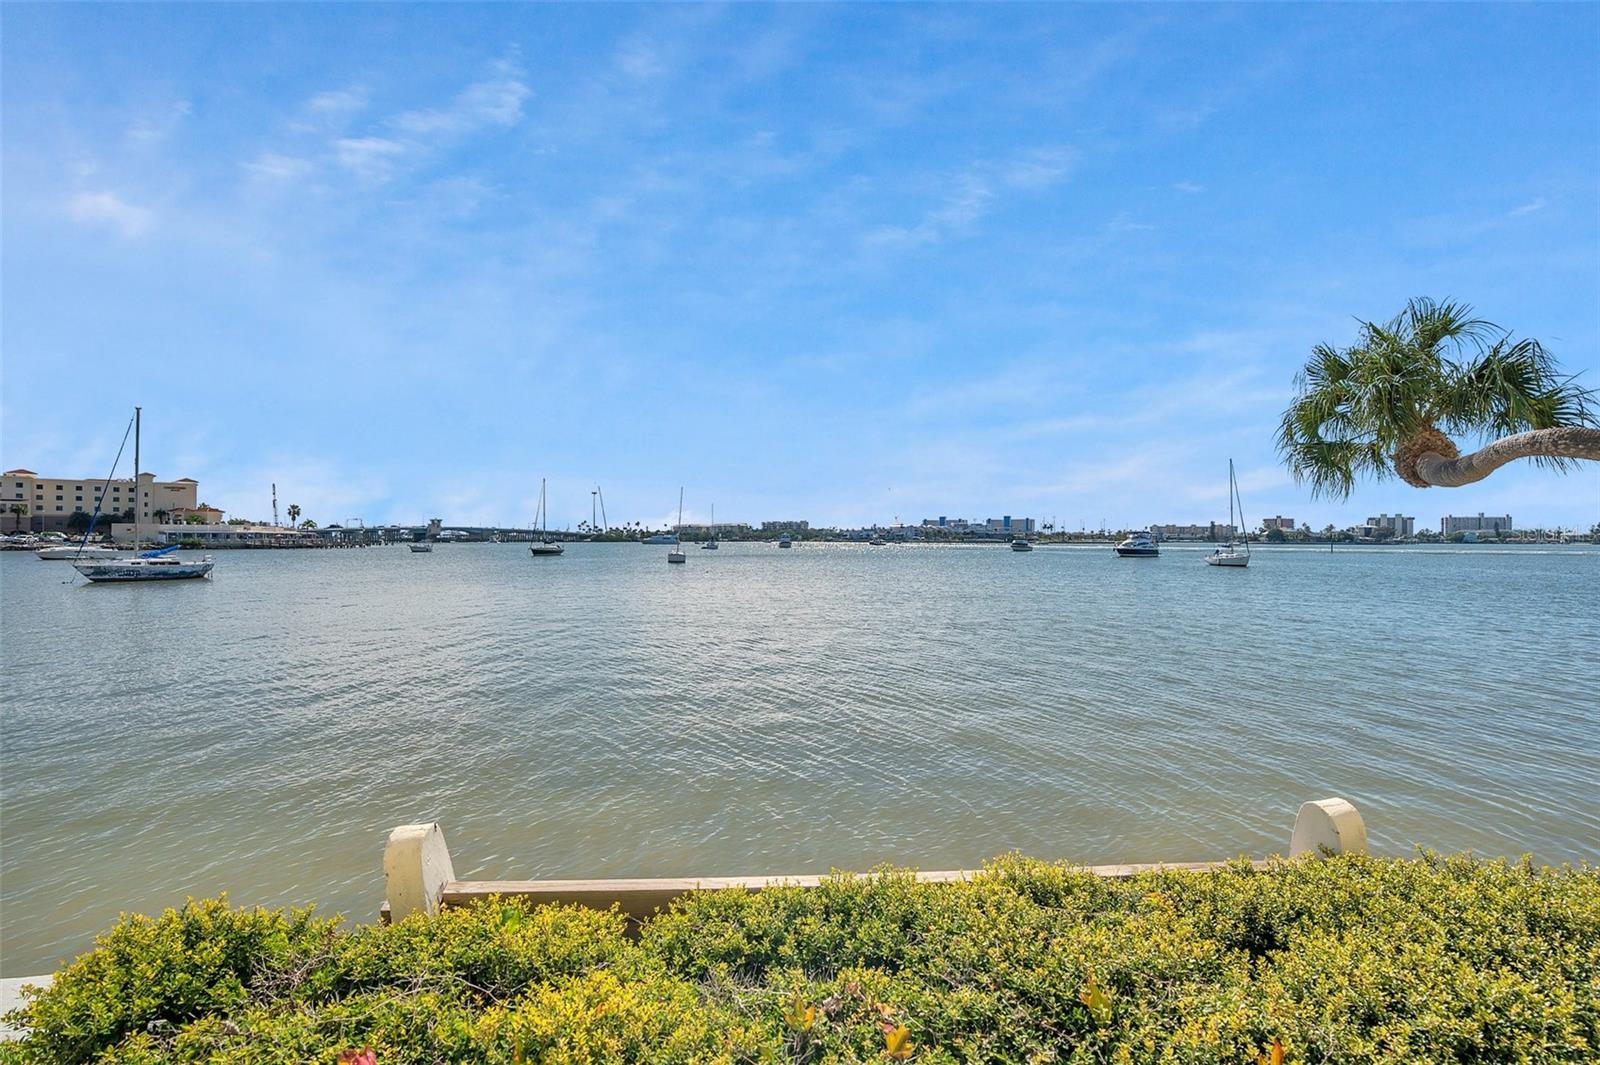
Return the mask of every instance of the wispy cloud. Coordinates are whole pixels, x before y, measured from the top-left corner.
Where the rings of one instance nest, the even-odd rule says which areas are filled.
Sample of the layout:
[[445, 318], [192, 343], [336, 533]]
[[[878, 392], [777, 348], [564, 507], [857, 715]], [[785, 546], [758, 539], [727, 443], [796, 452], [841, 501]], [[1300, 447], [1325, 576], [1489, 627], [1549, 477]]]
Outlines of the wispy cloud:
[[[447, 103], [437, 107], [409, 109], [368, 125], [365, 132], [334, 136], [329, 147], [335, 161], [362, 181], [374, 184], [390, 181], [406, 162], [424, 157], [439, 146], [486, 129], [510, 127], [520, 121], [524, 102], [532, 95], [519, 67], [513, 60], [501, 59], [490, 64], [486, 75], [466, 86]], [[306, 111], [339, 118], [367, 108], [365, 91], [346, 90], [318, 94], [307, 103]], [[290, 157], [268, 152], [248, 166], [254, 175], [282, 178], [304, 175], [310, 168], [297, 166]]]
[[391, 177], [397, 157], [405, 152], [407, 146], [398, 141], [385, 138], [370, 137], [338, 138], [333, 145], [338, 162], [356, 175], [368, 181], [383, 181]]
[[125, 134], [129, 143], [136, 146], [151, 146], [168, 140], [192, 111], [191, 104], [185, 100], [179, 100], [156, 112], [141, 116], [132, 123]]
[[328, 116], [349, 116], [368, 107], [369, 98], [365, 89], [358, 87], [320, 92], [312, 96], [305, 104], [305, 111], [314, 114]]
[[636, 81], [649, 81], [660, 77], [668, 72], [669, 66], [659, 46], [648, 38], [635, 36], [623, 42], [618, 49], [615, 59], [617, 68], [626, 76]]
[[244, 170], [252, 177], [264, 181], [279, 182], [292, 180], [305, 176], [314, 169], [314, 164], [308, 159], [268, 151], [262, 153], [254, 160], [241, 164]]
[[1172, 188], [1177, 191], [1192, 195], [1201, 193], [1205, 191], [1204, 186], [1190, 181], [1180, 181], [1172, 184]]
[[1513, 218], [1520, 217], [1540, 211], [1547, 206], [1547, 201], [1542, 198], [1535, 198], [1527, 202], [1515, 207], [1508, 212], [1508, 216]]
[[80, 223], [108, 225], [127, 238], [137, 237], [149, 230], [154, 221], [154, 214], [150, 209], [127, 202], [114, 192], [81, 192], [68, 199], [66, 206], [69, 216]]
[[981, 162], [945, 179], [943, 197], [913, 225], [882, 225], [867, 231], [862, 242], [869, 247], [911, 246], [934, 243], [969, 230], [992, 210], [1002, 191], [1039, 192], [1056, 185], [1067, 177], [1075, 160], [1074, 152], [1064, 147], [1044, 147], [1000, 160]]
[[1126, 212], [1121, 212], [1105, 223], [1103, 228], [1109, 233], [1129, 233], [1154, 231], [1157, 227], [1153, 224], [1136, 221]]
[[485, 127], [514, 125], [521, 117], [523, 104], [532, 91], [523, 80], [520, 69], [511, 60], [499, 60], [492, 64], [489, 76], [468, 86], [444, 107], [407, 111], [396, 116], [390, 121], [394, 127], [412, 136], [445, 135], [463, 135]]

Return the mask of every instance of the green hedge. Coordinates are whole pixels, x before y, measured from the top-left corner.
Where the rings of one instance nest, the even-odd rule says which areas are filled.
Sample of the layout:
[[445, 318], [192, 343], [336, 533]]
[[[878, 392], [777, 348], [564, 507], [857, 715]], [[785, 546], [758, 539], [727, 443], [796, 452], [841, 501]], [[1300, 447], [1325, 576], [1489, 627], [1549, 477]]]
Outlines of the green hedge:
[[16, 1017], [31, 1033], [0, 1056], [16, 1062], [335, 1062], [341, 1052], [371, 1048], [378, 1065], [405, 1062], [763, 1061], [1272, 1062], [1276, 1046], [1286, 1062], [1527, 1062], [1600, 1060], [1600, 876], [1594, 870], [1424, 857], [1415, 860], [1343, 859], [1276, 863], [1261, 872], [1242, 862], [1214, 874], [1160, 873], [1114, 882], [1051, 864], [1003, 858], [972, 882], [923, 886], [899, 871], [830, 879], [820, 889], [696, 894], [630, 935], [622, 915], [497, 900], [474, 909], [350, 929], [312, 914], [231, 908], [225, 900], [194, 902], [156, 918], [126, 917]]

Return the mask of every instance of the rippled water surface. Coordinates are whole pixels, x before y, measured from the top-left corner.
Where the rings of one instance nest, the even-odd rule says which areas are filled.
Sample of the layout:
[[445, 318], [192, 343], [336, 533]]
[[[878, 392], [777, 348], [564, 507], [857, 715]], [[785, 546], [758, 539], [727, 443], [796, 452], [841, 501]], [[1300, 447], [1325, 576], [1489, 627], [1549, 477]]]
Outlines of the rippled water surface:
[[381, 900], [380, 846], [393, 824], [442, 821], [459, 874], [477, 878], [817, 871], [889, 861], [938, 868], [969, 866], [1007, 850], [1078, 861], [1191, 860], [1282, 851], [1298, 802], [1339, 793], [1362, 807], [1376, 849], [1405, 854], [1415, 845], [1560, 860], [1600, 858], [1600, 549], [1576, 548], [1261, 549], [1247, 572], [1206, 568], [1197, 549], [1168, 548], [1159, 560], [1117, 560], [1107, 548], [910, 547], [725, 545], [668, 569], [664, 547], [577, 544], [559, 559], [531, 559], [521, 544], [438, 548], [220, 553], [214, 582], [142, 587], [68, 585], [69, 568], [18, 553], [0, 555], [4, 682], [0, 943], [4, 976], [43, 972], [81, 949], [122, 910], [146, 911], [224, 889], [242, 903], [316, 903], [368, 920]]

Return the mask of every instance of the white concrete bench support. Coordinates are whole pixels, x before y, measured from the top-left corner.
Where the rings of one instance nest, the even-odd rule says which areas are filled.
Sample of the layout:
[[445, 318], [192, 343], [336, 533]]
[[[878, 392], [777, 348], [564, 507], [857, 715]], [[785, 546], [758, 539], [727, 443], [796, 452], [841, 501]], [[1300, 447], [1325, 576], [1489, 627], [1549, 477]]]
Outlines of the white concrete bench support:
[[1367, 853], [1367, 834], [1361, 814], [1350, 802], [1341, 798], [1330, 798], [1303, 803], [1299, 810], [1292, 833], [1289, 852], [1291, 858], [1306, 854], [1316, 857]]
[[384, 868], [387, 899], [392, 920], [398, 921], [415, 912], [437, 913], [445, 886], [455, 880], [453, 866], [440, 826], [436, 823], [401, 825], [391, 832], [384, 854]]

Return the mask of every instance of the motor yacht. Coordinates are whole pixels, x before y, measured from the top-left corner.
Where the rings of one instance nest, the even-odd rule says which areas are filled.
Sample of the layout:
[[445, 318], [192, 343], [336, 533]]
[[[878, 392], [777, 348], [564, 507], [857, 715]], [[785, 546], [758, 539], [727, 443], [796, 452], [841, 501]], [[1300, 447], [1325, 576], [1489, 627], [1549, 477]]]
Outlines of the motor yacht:
[[1115, 548], [1116, 553], [1122, 557], [1159, 557], [1159, 547], [1153, 537], [1147, 532], [1140, 532], [1130, 536], [1117, 544]]

